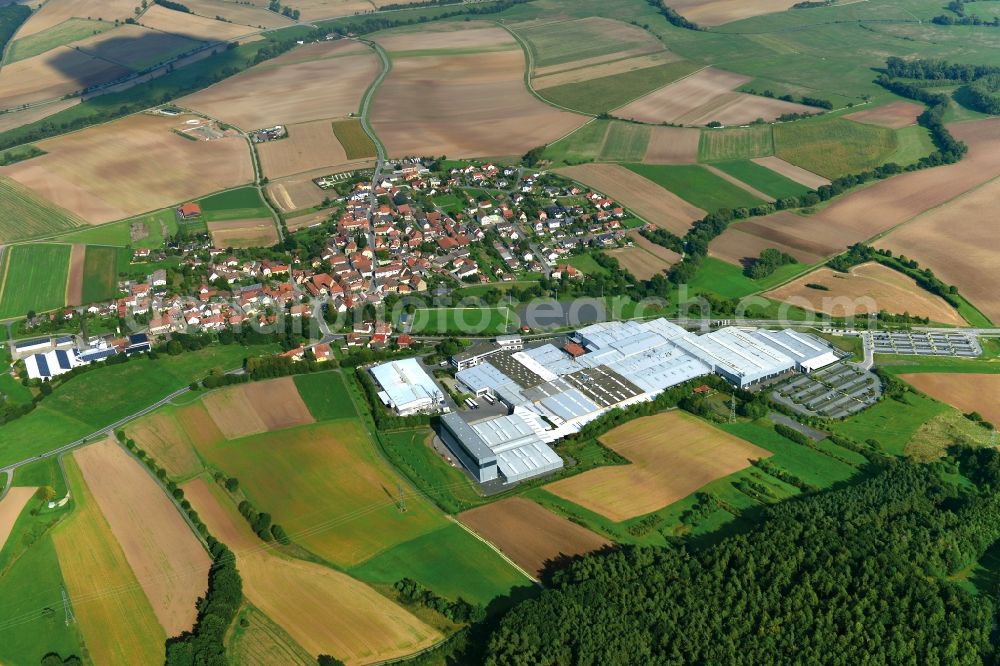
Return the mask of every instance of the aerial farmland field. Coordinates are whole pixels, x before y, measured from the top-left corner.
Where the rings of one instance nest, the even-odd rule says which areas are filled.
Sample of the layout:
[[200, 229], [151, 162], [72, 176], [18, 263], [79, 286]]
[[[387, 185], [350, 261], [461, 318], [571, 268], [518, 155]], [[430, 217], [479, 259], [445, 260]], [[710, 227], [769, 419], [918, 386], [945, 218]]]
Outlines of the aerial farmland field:
[[[6, 248], [2, 261], [3, 271], [0, 281], [0, 318], [22, 316], [29, 311], [43, 312], [65, 306], [67, 279], [72, 246], [60, 244], [30, 244]], [[30, 283], [31, 289], [23, 288]]]
[[93, 303], [107, 301], [114, 297], [117, 291], [118, 261], [120, 252], [120, 248], [93, 245], [86, 247], [85, 259], [83, 269], [82, 298], [80, 303]]
[[[747, 467], [750, 459], [769, 457], [770, 452], [735, 437], [727, 437], [712, 426], [684, 413], [668, 412], [652, 417], [638, 419], [617, 428], [600, 439], [604, 444], [630, 460], [631, 464], [597, 469], [547, 485], [546, 490], [618, 522], [654, 511], [684, 497], [713, 480]], [[664, 432], [670, 432], [670, 446], [664, 438]]]
[[712, 211], [721, 208], [749, 207], [761, 203], [761, 199], [742, 188], [729, 182], [700, 165], [653, 165], [629, 164], [627, 168], [703, 210]]
[[57, 207], [46, 201], [27, 188], [9, 178], [0, 169], [0, 200], [2, 207], [0, 214], [0, 241], [6, 242], [34, 237], [68, 230], [87, 223], [80, 218], [66, 210]]
[[773, 132], [771, 125], [763, 125], [749, 128], [723, 128], [707, 129], [702, 131], [698, 155], [699, 161], [706, 162], [754, 158], [772, 155], [774, 151]]
[[828, 178], [833, 178], [878, 166], [896, 149], [897, 140], [894, 132], [889, 129], [840, 119], [776, 125], [774, 129], [775, 155], [786, 161]]
[[[444, 154], [451, 157], [520, 155], [535, 147], [564, 136], [584, 123], [584, 117], [553, 109], [531, 96], [524, 86], [524, 57], [511, 36], [500, 28], [477, 28], [476, 33], [488, 32], [492, 45], [510, 45], [508, 50], [473, 53], [463, 50], [462, 30], [416, 33], [390, 37], [389, 46], [405, 44], [406, 50], [418, 53], [422, 50], [435, 49], [434, 54], [395, 58], [391, 72], [376, 93], [371, 113], [372, 125], [391, 155]], [[425, 74], [428, 70], [439, 71], [440, 75], [429, 91]], [[454, 56], [446, 52], [449, 48], [457, 49]]]
[[10, 63], [32, 57], [61, 46], [69, 44], [111, 29], [115, 27], [113, 23], [104, 21], [87, 19], [72, 18], [43, 31], [16, 40], [10, 45], [5, 62]]
[[[349, 663], [365, 663], [407, 655], [432, 645], [442, 637], [438, 632], [411, 614], [362, 583], [336, 570], [317, 564], [289, 558], [259, 547], [259, 542], [243, 519], [222, 495], [223, 491], [201, 478], [183, 485], [185, 494], [212, 532], [234, 549], [248, 600], [280, 626], [310, 654], [333, 654]], [[343, 621], [344, 617], [351, 617], [350, 624]]]
[[1000, 407], [995, 398], [1000, 390], [1000, 375], [967, 373], [928, 373], [900, 374], [899, 377], [924, 393], [935, 399], [950, 405], [964, 413], [978, 412], [989, 424], [1000, 425]]
[[[354, 159], [374, 157], [374, 144], [370, 155], [362, 155], [358, 158], [349, 157], [344, 147], [334, 133], [334, 128], [331, 120], [319, 120], [287, 126], [288, 137], [278, 140], [257, 145], [264, 172], [270, 178], [277, 178], [309, 171], [326, 166], [331, 173], [349, 166]], [[358, 121], [346, 121], [356, 125], [360, 128]]]
[[312, 423], [313, 419], [301, 398], [292, 377], [262, 382], [240, 384], [210, 393], [203, 399], [203, 403], [214, 421], [227, 439], [234, 439], [260, 433]]

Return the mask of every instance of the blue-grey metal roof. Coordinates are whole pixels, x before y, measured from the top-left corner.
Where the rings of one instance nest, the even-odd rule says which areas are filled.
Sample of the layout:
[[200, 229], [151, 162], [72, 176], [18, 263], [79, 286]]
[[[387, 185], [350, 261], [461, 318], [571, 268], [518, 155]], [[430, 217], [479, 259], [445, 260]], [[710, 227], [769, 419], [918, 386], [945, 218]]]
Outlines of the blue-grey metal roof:
[[478, 392], [486, 388], [494, 390], [499, 387], [513, 382], [513, 380], [486, 360], [477, 365], [457, 372], [455, 376], [460, 381], [471, 389]]
[[40, 376], [45, 377], [51, 377], [52, 373], [49, 367], [46, 356], [43, 354], [36, 354], [34, 357], [36, 363], [38, 367]]
[[116, 355], [116, 350], [112, 348], [107, 349], [96, 349], [83, 352], [79, 355], [79, 359], [83, 362], [88, 363], [102, 360], [110, 357]]
[[34, 339], [17, 342], [14, 345], [15, 350], [25, 349], [41, 345], [50, 344], [50, 339], [46, 338], [37, 338]]
[[451, 412], [441, 416], [441, 422], [469, 454], [480, 466], [496, 461], [496, 456], [482, 436], [477, 432], [456, 412]]
[[55, 356], [60, 368], [64, 370], [68, 370], [72, 369], [72, 364], [69, 357], [68, 353], [64, 350], [55, 350]]
[[68, 335], [64, 336], [56, 337], [55, 342], [57, 344], [73, 344], [74, 340], [73, 336]]

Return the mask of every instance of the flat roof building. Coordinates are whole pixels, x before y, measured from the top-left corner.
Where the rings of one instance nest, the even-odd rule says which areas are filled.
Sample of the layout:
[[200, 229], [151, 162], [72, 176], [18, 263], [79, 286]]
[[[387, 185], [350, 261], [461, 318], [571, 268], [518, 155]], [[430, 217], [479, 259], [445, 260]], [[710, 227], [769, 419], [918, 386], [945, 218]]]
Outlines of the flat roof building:
[[499, 480], [505, 484], [515, 483], [560, 469], [564, 462], [538, 435], [538, 424], [516, 413], [468, 424], [458, 413], [445, 414], [441, 419], [441, 439], [465, 467], [481, 482]]
[[444, 404], [443, 394], [431, 377], [426, 373], [416, 359], [410, 358], [383, 363], [372, 367], [369, 371], [381, 389], [379, 396], [383, 403], [403, 416], [419, 413], [434, 412], [440, 411]]

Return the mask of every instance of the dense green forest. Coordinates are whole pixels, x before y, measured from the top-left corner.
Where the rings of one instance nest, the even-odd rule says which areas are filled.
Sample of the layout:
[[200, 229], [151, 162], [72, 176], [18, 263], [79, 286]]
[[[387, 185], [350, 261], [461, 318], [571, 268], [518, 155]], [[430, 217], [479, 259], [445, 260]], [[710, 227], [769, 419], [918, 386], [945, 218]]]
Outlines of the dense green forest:
[[767, 508], [753, 528], [710, 545], [685, 544], [672, 548], [629, 547], [583, 559], [555, 575], [552, 588], [510, 610], [491, 633], [485, 662], [495, 666], [550, 664], [785, 664], [792, 663], [867, 664], [976, 664], [993, 661], [991, 635], [995, 610], [991, 597], [973, 593], [946, 578], [973, 565], [1000, 535], [1000, 456], [993, 450], [955, 452], [947, 461], [927, 466], [894, 460], [859, 483]]

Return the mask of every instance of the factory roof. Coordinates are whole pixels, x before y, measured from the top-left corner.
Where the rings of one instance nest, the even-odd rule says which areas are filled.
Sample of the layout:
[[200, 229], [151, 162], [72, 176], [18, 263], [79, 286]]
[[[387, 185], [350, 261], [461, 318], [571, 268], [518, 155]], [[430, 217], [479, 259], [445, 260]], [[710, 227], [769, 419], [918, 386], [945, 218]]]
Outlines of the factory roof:
[[427, 399], [434, 400], [438, 399], [441, 395], [440, 391], [432, 379], [414, 358], [408, 358], [384, 363], [373, 367], [370, 371], [390, 400], [398, 409], [410, 404]]
[[477, 393], [486, 388], [495, 390], [499, 387], [512, 382], [513, 380], [494, 366], [489, 361], [485, 361], [477, 365], [457, 372], [455, 376], [458, 380]]
[[495, 461], [496, 456], [483, 437], [456, 412], [451, 412], [443, 415], [440, 420], [446, 427], [459, 441], [462, 446], [476, 461], [480, 466]]

